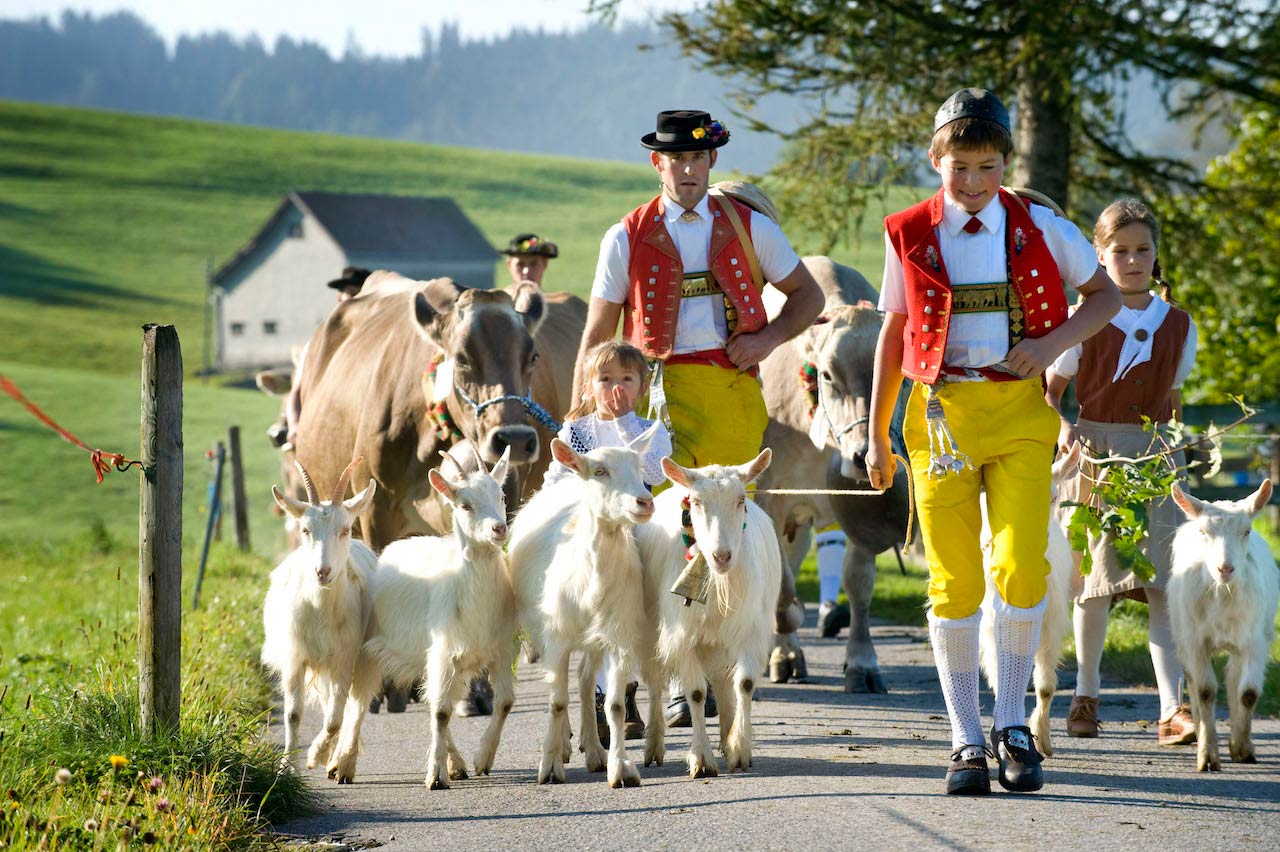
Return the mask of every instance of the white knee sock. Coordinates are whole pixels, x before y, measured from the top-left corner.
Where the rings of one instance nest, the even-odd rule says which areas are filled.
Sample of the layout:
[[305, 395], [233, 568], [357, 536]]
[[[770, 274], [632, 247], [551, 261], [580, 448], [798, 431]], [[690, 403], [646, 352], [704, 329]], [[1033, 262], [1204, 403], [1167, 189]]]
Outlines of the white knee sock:
[[997, 591], [993, 596], [994, 610], [993, 619], [997, 667], [997, 682], [993, 726], [1001, 730], [1011, 727], [1026, 725], [1026, 692], [1033, 670], [1035, 653], [1038, 647], [1046, 601], [1042, 599], [1037, 605], [1029, 608], [1014, 607], [1006, 603]]
[[1165, 720], [1174, 714], [1180, 705], [1180, 682], [1183, 672], [1174, 641], [1166, 596], [1164, 592], [1147, 588], [1149, 611], [1149, 644], [1161, 705], [1160, 719]]
[[1104, 647], [1110, 606], [1110, 596], [1102, 596], [1075, 603], [1073, 616], [1077, 663], [1077, 676], [1076, 695], [1097, 698], [1100, 693], [1100, 662]]
[[832, 530], [824, 530], [815, 535], [816, 557], [820, 587], [819, 602], [835, 601], [840, 591], [843, 561], [847, 547], [847, 537], [839, 528]]
[[981, 611], [962, 619], [948, 619], [937, 617], [931, 610], [928, 615], [929, 631], [937, 669], [952, 728], [952, 748], [957, 749], [967, 745], [980, 745], [986, 742], [982, 727], [979, 705], [979, 630]]

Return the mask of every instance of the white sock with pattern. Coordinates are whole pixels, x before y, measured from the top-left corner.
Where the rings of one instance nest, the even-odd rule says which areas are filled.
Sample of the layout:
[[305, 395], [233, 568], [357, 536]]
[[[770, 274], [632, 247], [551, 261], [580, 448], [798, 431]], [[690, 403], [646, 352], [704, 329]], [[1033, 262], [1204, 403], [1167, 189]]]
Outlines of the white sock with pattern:
[[1161, 704], [1160, 720], [1168, 720], [1180, 707], [1180, 681], [1183, 675], [1183, 670], [1176, 652], [1166, 594], [1159, 590], [1147, 589], [1149, 612], [1149, 646]]
[[843, 561], [847, 547], [847, 536], [838, 528], [834, 530], [824, 530], [815, 535], [816, 559], [820, 587], [819, 602], [836, 601], [841, 586]]
[[1074, 695], [1096, 698], [1100, 695], [1100, 662], [1104, 647], [1108, 621], [1110, 602], [1110, 596], [1102, 596], [1075, 603], [1073, 618], [1077, 663], [1077, 682]]
[[997, 679], [994, 715], [994, 727], [999, 730], [1026, 725], [1026, 694], [1033, 670], [1035, 653], [1038, 647], [1046, 602], [1044, 598], [1036, 605], [1029, 608], [1014, 607], [1005, 602], [997, 590], [993, 597]]
[[952, 728], [952, 749], [958, 749], [966, 745], [982, 745], [986, 740], [982, 727], [979, 703], [979, 631], [981, 610], [963, 619], [949, 619], [938, 617], [931, 610], [928, 615], [929, 632], [937, 669]]

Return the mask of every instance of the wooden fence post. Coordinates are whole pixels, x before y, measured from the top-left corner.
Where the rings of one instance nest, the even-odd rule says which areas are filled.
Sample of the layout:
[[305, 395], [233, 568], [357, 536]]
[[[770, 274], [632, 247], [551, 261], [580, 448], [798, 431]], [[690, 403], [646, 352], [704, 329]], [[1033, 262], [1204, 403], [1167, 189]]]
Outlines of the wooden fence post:
[[240, 443], [240, 428], [232, 425], [229, 429], [228, 442], [230, 456], [229, 460], [231, 468], [232, 496], [236, 547], [243, 552], [250, 551], [250, 541], [247, 506]]
[[146, 734], [177, 729], [180, 718], [181, 628], [183, 444], [182, 429], [182, 391], [183, 373], [180, 344], [173, 325], [143, 325], [141, 428], [143, 472], [140, 493], [138, 662], [141, 730]]

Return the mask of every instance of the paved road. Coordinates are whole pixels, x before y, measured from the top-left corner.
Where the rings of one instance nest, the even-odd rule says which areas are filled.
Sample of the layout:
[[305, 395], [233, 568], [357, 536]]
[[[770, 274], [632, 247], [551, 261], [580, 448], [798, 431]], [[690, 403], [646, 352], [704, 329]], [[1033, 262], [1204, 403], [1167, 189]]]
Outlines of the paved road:
[[[1047, 787], [1037, 794], [997, 793], [986, 799], [950, 798], [942, 794], [949, 732], [924, 630], [882, 626], [873, 630], [893, 693], [883, 696], [851, 696], [840, 692], [843, 641], [816, 639], [811, 625], [803, 634], [813, 682], [763, 687], [754, 706], [756, 740], [754, 768], [748, 773], [693, 781], [683, 771], [688, 730], [670, 732], [665, 767], [642, 769], [642, 787], [612, 791], [574, 755], [565, 785], [537, 786], [534, 781], [545, 723], [546, 689], [532, 666], [521, 673], [517, 697], [492, 777], [455, 782], [449, 791], [428, 792], [423, 785], [429, 714], [416, 703], [404, 715], [369, 715], [357, 784], [337, 788], [317, 770], [307, 773], [323, 791], [323, 813], [277, 827], [285, 834], [357, 848], [399, 850], [512, 848], [569, 849], [837, 849], [1069, 849], [1236, 850], [1280, 847], [1280, 721], [1256, 722], [1257, 766], [1230, 764], [1225, 751], [1225, 708], [1219, 710], [1224, 765], [1221, 774], [1197, 775], [1192, 748], [1159, 749], [1148, 726], [1158, 710], [1155, 692], [1137, 689], [1109, 690], [1103, 700], [1104, 734], [1097, 740], [1068, 740], [1062, 728], [1073, 676], [1068, 670], [1054, 710], [1059, 753], [1046, 762]], [[485, 721], [459, 718], [454, 737], [470, 762]], [[308, 739], [318, 727], [314, 710], [303, 726]]]

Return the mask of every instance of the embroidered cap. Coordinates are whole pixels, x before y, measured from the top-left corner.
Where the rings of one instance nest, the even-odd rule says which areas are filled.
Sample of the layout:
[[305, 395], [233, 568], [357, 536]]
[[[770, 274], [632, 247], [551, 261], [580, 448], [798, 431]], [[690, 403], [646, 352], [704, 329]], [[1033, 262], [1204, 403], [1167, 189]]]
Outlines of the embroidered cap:
[[934, 127], [935, 133], [944, 126], [954, 121], [964, 118], [975, 118], [994, 123], [1010, 134], [1011, 129], [1008, 111], [1000, 100], [990, 91], [979, 88], [967, 88], [958, 91], [951, 95], [938, 110], [935, 116]]

